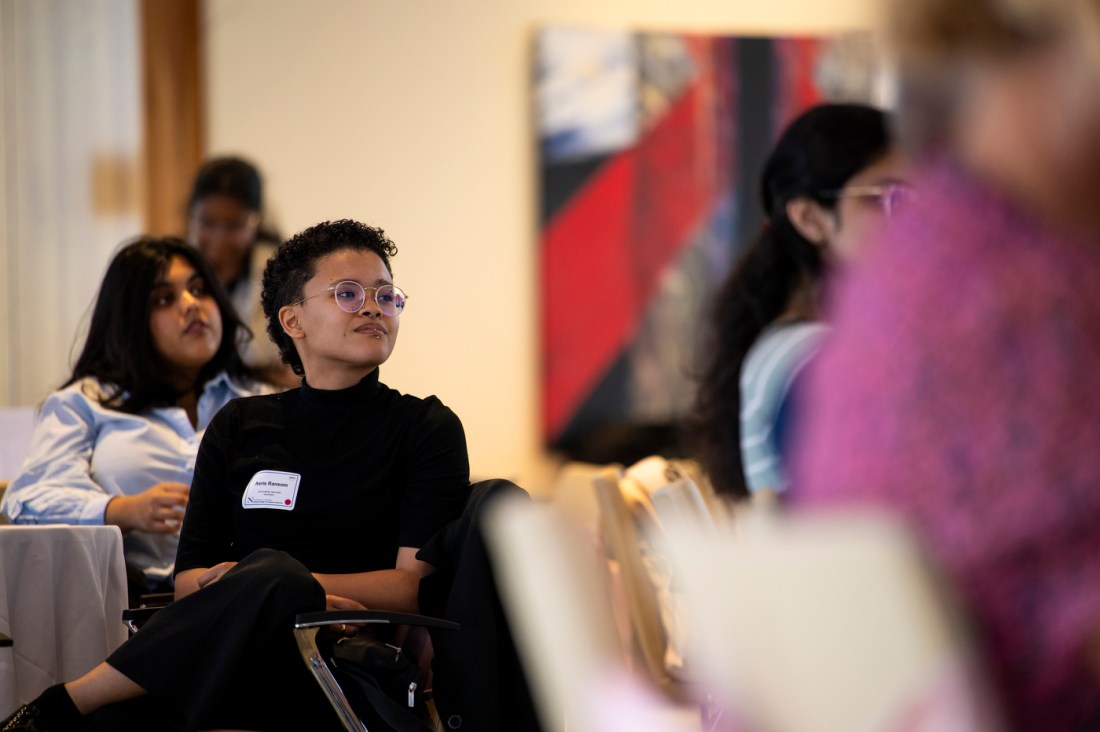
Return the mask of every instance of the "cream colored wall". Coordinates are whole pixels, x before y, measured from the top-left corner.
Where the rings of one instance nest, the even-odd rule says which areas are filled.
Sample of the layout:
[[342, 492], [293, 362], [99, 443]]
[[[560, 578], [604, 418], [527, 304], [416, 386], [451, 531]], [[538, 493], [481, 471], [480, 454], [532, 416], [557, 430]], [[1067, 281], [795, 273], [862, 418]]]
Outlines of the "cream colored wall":
[[142, 193], [140, 161], [142, 151], [138, 11], [136, 0], [0, 0], [0, 291], [0, 406], [36, 405], [67, 378], [82, 341], [92, 301], [109, 258], [119, 242], [140, 232]]
[[530, 96], [532, 32], [543, 24], [578, 24], [742, 34], [824, 32], [866, 28], [872, 24], [872, 0], [434, 0], [209, 0], [205, 6], [209, 141], [211, 153], [238, 152], [254, 158], [267, 174], [269, 201], [285, 234], [328, 218], [351, 217], [384, 227], [402, 250], [395, 261], [396, 279], [411, 295], [396, 354], [383, 369], [384, 382], [418, 396], [434, 393], [457, 412], [465, 424], [474, 475], [510, 477], [539, 492], [553, 467], [539, 446], [536, 278], [536, 170]]

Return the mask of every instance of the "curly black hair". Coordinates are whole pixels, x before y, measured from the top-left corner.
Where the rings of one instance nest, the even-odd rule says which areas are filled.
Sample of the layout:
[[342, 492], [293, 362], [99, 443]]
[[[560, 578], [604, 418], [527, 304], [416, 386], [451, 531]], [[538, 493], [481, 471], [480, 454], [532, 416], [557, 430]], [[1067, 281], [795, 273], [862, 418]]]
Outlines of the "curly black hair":
[[316, 261], [329, 254], [348, 249], [359, 251], [369, 250], [378, 255], [392, 277], [393, 271], [389, 259], [397, 254], [397, 247], [382, 230], [350, 219], [323, 222], [306, 229], [284, 242], [266, 264], [263, 275], [261, 301], [268, 324], [269, 336], [278, 347], [283, 361], [299, 376], [304, 375], [303, 365], [293, 341], [284, 331], [279, 320], [279, 309], [302, 299], [306, 283], [316, 275]]

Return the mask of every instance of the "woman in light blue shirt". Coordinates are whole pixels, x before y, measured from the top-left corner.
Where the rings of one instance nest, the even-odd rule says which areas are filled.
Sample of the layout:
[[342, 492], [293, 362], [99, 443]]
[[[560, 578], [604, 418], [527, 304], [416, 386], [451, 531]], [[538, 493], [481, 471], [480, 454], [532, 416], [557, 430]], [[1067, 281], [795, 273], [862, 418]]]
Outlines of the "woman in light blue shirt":
[[29, 454], [4, 496], [0, 510], [15, 524], [59, 523], [88, 525], [117, 524], [124, 533], [124, 550], [131, 577], [131, 594], [170, 589], [179, 529], [186, 504], [200, 438], [215, 413], [232, 398], [261, 391], [238, 354], [238, 332], [243, 328], [224, 290], [199, 252], [177, 238], [141, 238], [123, 247], [111, 261], [97, 297], [86, 343], [65, 386], [48, 397], [38, 414]]
[[794, 383], [821, 346], [828, 327], [821, 322], [823, 293], [829, 273], [855, 258], [895, 208], [908, 198], [903, 163], [892, 144], [889, 119], [883, 111], [859, 104], [823, 104], [806, 110], [788, 125], [770, 153], [760, 180], [761, 203], [767, 222], [758, 239], [746, 248], [715, 298], [693, 421], [699, 443], [699, 455], [716, 490], [731, 497], [764, 496], [788, 489], [781, 451], [783, 420]]

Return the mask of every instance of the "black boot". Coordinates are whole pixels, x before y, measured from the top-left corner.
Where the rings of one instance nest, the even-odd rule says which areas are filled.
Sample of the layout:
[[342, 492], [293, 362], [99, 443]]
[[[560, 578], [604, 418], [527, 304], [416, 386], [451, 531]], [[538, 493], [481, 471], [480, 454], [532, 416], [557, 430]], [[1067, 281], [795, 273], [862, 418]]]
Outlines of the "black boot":
[[0, 724], [0, 732], [48, 732], [47, 728], [41, 725], [41, 710], [32, 704], [22, 706]]
[[18, 709], [0, 724], [0, 732], [67, 732], [76, 728], [80, 722], [81, 716], [63, 685], [59, 684], [47, 689], [35, 699]]

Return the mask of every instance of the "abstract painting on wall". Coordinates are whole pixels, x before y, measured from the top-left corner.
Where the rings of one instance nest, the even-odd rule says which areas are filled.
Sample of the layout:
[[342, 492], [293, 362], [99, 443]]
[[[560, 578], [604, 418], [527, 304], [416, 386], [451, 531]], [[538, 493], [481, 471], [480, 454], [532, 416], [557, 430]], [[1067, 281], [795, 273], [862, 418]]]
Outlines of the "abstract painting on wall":
[[778, 133], [800, 110], [825, 99], [868, 100], [874, 79], [862, 39], [734, 37], [652, 33], [550, 26], [536, 34], [535, 97], [539, 153], [543, 435], [548, 446], [578, 459], [630, 459], [614, 443], [634, 440], [647, 429], [666, 435], [691, 407], [695, 368], [707, 303], [745, 243], [752, 240], [762, 225], [755, 187], [763, 161]]

